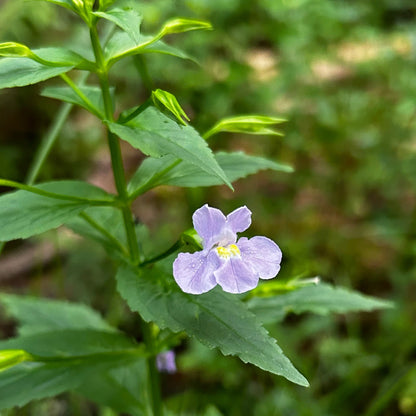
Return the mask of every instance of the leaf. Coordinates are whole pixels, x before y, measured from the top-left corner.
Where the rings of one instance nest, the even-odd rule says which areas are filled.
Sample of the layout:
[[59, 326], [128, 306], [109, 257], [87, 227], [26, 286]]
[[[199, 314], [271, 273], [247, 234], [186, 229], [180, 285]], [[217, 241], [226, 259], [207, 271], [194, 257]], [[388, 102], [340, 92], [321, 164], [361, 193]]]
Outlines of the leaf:
[[22, 363], [7, 370], [0, 373], [0, 409], [7, 409], [16, 406], [22, 406], [33, 400], [54, 396], [63, 392], [76, 389], [85, 380], [90, 376], [100, 374], [106, 371], [120, 367], [131, 366], [143, 359], [130, 353], [120, 352], [116, 352], [109, 354], [97, 354], [96, 356], [80, 357], [73, 360], [65, 360], [58, 362], [44, 363]]
[[81, 357], [93, 355], [101, 355], [105, 353], [115, 353], [119, 351], [125, 352], [134, 350], [136, 355], [140, 353], [144, 357], [144, 351], [140, 352], [136, 343], [121, 333], [113, 329], [112, 332], [89, 329], [65, 329], [61, 330], [54, 330], [50, 332], [41, 332], [0, 341], [0, 350], [21, 349], [40, 359], [52, 358], [59, 359]]
[[166, 91], [160, 89], [156, 89], [158, 90], [152, 91], [152, 97], [155, 104], [159, 102], [171, 112], [177, 119], [181, 124], [186, 125], [183, 119], [190, 120], [182, 108], [174, 95]]
[[153, 36], [140, 35], [139, 39], [135, 42], [126, 32], [116, 32], [108, 42], [104, 50], [105, 57], [108, 67], [110, 67], [116, 62], [123, 57], [144, 53], [158, 53], [172, 55], [184, 59], [195, 60], [183, 51], [167, 44], [160, 40], [154, 41]]
[[51, 195], [56, 194], [56, 198], [48, 197], [23, 190], [21, 190], [6, 194], [0, 196], [0, 241], [7, 241], [22, 238], [26, 238], [60, 226], [70, 219], [77, 215], [89, 206], [112, 201], [113, 197], [101, 189], [82, 181], [57, 181], [43, 184], [28, 188], [50, 193]]
[[337, 287], [323, 283], [311, 286], [307, 286], [297, 290], [283, 294], [270, 297], [253, 298], [248, 301], [248, 305], [251, 311], [255, 313], [263, 323], [271, 323], [283, 320], [284, 316], [289, 313], [294, 313], [298, 314], [309, 312], [324, 315], [331, 313], [344, 313], [362, 311], [369, 311], [393, 307], [392, 303], [362, 294], [345, 288]]
[[[78, 105], [88, 110], [89, 110], [88, 106], [85, 103], [73, 89], [69, 87], [46, 87], [41, 93], [42, 96], [51, 98], [56, 99]], [[102, 93], [100, 88], [95, 86], [79, 86], [79, 88], [82, 92], [93, 105], [97, 109], [103, 114], [105, 113], [103, 100]], [[114, 88], [111, 89], [111, 94], [114, 95]]]
[[0, 295], [0, 302], [5, 308], [7, 314], [13, 317], [18, 323], [18, 334], [24, 336], [56, 330], [71, 329], [92, 329], [104, 331], [114, 332], [115, 328], [111, 327], [98, 313], [86, 305], [42, 298], [37, 298], [26, 296], [21, 296], [4, 293]]
[[142, 360], [138, 360], [128, 366], [118, 368], [106, 372], [92, 375], [86, 379], [83, 379], [82, 384], [77, 388], [77, 392], [90, 400], [105, 406], [111, 407], [114, 410], [121, 413], [126, 413], [132, 416], [147, 416], [152, 411], [147, 408], [144, 400], [147, 395], [146, 385], [147, 375], [146, 361]]
[[155, 157], [160, 157], [167, 154], [171, 154], [192, 164], [198, 165], [201, 169], [218, 178], [232, 189], [231, 185], [225, 174], [216, 161], [212, 152], [203, 138], [190, 126], [180, 126], [175, 122], [152, 107], [148, 107], [133, 119], [124, 125], [112, 122], [108, 122], [109, 129], [115, 134], [128, 142], [134, 147], [140, 150], [145, 154]]
[[256, 115], [245, 115], [243, 116], [237, 116], [220, 120], [220, 121], [211, 128], [208, 132], [203, 135], [205, 139], [220, 132], [228, 132], [243, 133], [263, 135], [277, 135], [282, 136], [282, 133], [268, 126], [278, 124], [286, 121], [285, 119]]
[[74, 12], [78, 11], [77, 10], [72, 0], [37, 0], [40, 1], [47, 1], [47, 2], [62, 6], [63, 7], [68, 9]]
[[128, 266], [121, 266], [116, 276], [118, 291], [127, 302], [132, 310], [138, 312], [146, 322], [153, 321], [161, 328], [167, 328], [174, 332], [185, 331], [210, 348], [219, 348], [224, 355], [237, 355], [245, 362], [249, 362], [265, 370], [285, 377], [289, 380], [306, 387], [309, 383], [295, 368], [284, 354], [276, 342], [259, 323], [256, 318], [237, 297], [227, 294], [217, 288], [207, 293], [195, 296], [183, 293], [174, 282], [171, 276], [156, 268], [148, 269], [134, 269]]
[[28, 58], [4, 58], [0, 60], [0, 89], [23, 86], [34, 84], [48, 79], [57, 76], [62, 73], [70, 71], [73, 67], [72, 65], [67, 66], [57, 67], [43, 65]]
[[32, 59], [38, 60], [42, 64], [49, 66], [54, 66], [59, 67], [70, 66], [85, 70], [94, 71], [95, 67], [94, 63], [87, 60], [83, 57], [77, 53], [71, 50], [61, 47], [49, 47], [45, 48], [36, 49], [32, 50], [33, 55]]
[[[128, 188], [130, 193], [136, 195], [154, 187], [162, 185], [169, 185], [185, 187], [194, 187], [222, 185], [222, 182], [216, 177], [202, 170], [198, 166], [185, 162], [181, 162], [177, 159], [171, 156], [165, 156], [158, 159], [150, 157], [144, 160], [130, 181]], [[235, 152], [229, 153], [223, 152], [219, 152], [214, 155], [220, 167], [222, 168], [231, 183], [261, 170], [270, 169], [276, 171], [289, 172], [293, 171], [292, 167], [261, 157], [248, 155], [242, 152]]]
[[[122, 214], [120, 210], [113, 207], [94, 207], [86, 209], [80, 216], [73, 218], [64, 224], [79, 235], [98, 242], [106, 249], [110, 256], [119, 260], [122, 258], [128, 257], [128, 253], [126, 249], [127, 242], [123, 222]], [[97, 231], [99, 227], [102, 231]], [[94, 222], [95, 226], [90, 223]]]
[[97, 16], [105, 19], [111, 21], [121, 28], [131, 37], [134, 42], [139, 43], [141, 35], [140, 30], [140, 26], [142, 21], [142, 17], [140, 12], [136, 3], [131, 2], [123, 8], [115, 7], [110, 9], [105, 12], [99, 11], [92, 13]]

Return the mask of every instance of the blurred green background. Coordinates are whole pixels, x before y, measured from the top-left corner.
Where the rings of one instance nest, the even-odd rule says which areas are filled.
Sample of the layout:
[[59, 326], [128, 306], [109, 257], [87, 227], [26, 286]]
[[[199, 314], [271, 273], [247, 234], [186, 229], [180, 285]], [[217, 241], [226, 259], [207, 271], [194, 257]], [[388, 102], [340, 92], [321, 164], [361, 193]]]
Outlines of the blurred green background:
[[[321, 275], [321, 279], [394, 301], [397, 308], [377, 313], [342, 316], [289, 316], [282, 325], [268, 327], [288, 356], [312, 384], [307, 390], [190, 342], [178, 348], [178, 374], [163, 377], [164, 394], [176, 415], [308, 415], [331, 416], [416, 415], [416, 262], [416, 3], [412, 0], [291, 0], [187, 0], [179, 1], [155, 0], [143, 2], [143, 32], [155, 33], [164, 20], [176, 16], [209, 19], [216, 30], [169, 37], [169, 42], [199, 58], [200, 66], [168, 56], [146, 55], [145, 62], [152, 81], [141, 83], [135, 63], [115, 66], [111, 76], [120, 95], [118, 111], [142, 102], [154, 86], [174, 93], [198, 130], [203, 133], [219, 119], [230, 115], [256, 113], [287, 118], [284, 138], [224, 134], [212, 137], [212, 148], [241, 150], [291, 164], [296, 170], [291, 174], [264, 172], [236, 183], [234, 193], [224, 187], [190, 190], [161, 187], [138, 200], [135, 208], [137, 216], [167, 247], [190, 222], [192, 212], [206, 202], [226, 212], [245, 204], [253, 211], [252, 235], [267, 235], [281, 246], [284, 256], [280, 278]], [[46, 268], [38, 259], [28, 273], [0, 281], [2, 290], [66, 298], [91, 304], [128, 331], [132, 320], [121, 301], [113, 296], [112, 266], [98, 247], [62, 233], [51, 234], [55, 254]], [[0, 177], [23, 181], [33, 154], [60, 104], [39, 96], [40, 86], [0, 91]], [[101, 126], [82, 110], [75, 109], [71, 115], [39, 179], [85, 177], [111, 187]], [[63, 43], [86, 43], [85, 33], [74, 16], [45, 2], [5, 0], [0, 5], [0, 41], [16, 41], [35, 47]], [[99, 409], [71, 394], [34, 404], [9, 415], [112, 415], [108, 409]], [[18, 243], [7, 245], [5, 256], [18, 259], [23, 246]], [[139, 159], [126, 146], [125, 157], [129, 171]], [[0, 329], [3, 336], [11, 335], [14, 325], [4, 320]], [[45, 237], [31, 242], [31, 248], [43, 244]]]

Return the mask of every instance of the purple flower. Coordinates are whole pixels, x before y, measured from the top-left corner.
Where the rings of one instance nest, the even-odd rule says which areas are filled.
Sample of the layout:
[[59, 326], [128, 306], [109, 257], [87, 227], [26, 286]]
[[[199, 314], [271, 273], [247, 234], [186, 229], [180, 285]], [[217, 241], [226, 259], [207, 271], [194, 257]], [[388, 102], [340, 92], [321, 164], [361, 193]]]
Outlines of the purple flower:
[[225, 217], [220, 210], [205, 205], [193, 213], [193, 223], [196, 231], [203, 241], [203, 250], [195, 253], [180, 253], [173, 263], [173, 275], [177, 283], [184, 292], [195, 294], [200, 294], [208, 291], [218, 284], [227, 292], [234, 293], [243, 293], [256, 287], [260, 278], [265, 279], [273, 278], [279, 271], [282, 254], [280, 248], [271, 240], [265, 237], [259, 236], [248, 239], [244, 237], [237, 240], [237, 233], [247, 230], [251, 223], [251, 211], [245, 206], [238, 208]]
[[175, 362], [175, 354], [173, 350], [169, 350], [164, 352], [160, 353], [156, 356], [156, 365], [159, 371], [164, 372], [170, 373], [171, 374], [176, 372], [177, 370]]

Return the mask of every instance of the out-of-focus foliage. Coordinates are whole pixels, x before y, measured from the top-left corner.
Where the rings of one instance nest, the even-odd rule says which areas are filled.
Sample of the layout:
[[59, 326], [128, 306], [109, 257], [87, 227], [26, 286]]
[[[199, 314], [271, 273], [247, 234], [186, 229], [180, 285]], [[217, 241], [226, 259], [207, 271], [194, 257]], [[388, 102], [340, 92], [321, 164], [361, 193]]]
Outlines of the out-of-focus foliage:
[[[237, 184], [235, 194], [224, 187], [179, 192], [174, 188], [157, 188], [136, 211], [141, 220], [156, 228], [162, 217], [173, 226], [165, 239], [175, 239], [174, 232], [186, 224], [191, 213], [204, 202], [232, 209], [245, 203], [254, 213], [254, 234], [266, 235], [280, 243], [284, 256], [280, 280], [299, 275], [321, 275], [324, 279], [395, 301], [395, 309], [364, 315], [342, 317], [288, 316], [282, 324], [268, 326], [285, 351], [297, 351], [297, 366], [311, 381], [311, 389], [301, 389], [210, 350], [194, 342], [178, 354], [179, 374], [164, 378], [169, 408], [177, 414], [216, 414], [212, 404], [224, 415], [254, 414], [261, 416], [284, 415], [416, 415], [415, 304], [416, 240], [416, 123], [416, 5], [410, 0], [355, 1], [331, 0], [186, 0], [180, 1], [155, 0], [143, 2], [144, 30], [156, 34], [161, 22], [175, 15], [210, 20], [215, 30], [181, 39], [181, 48], [199, 59], [200, 65], [166, 56], [151, 56], [131, 61], [130, 67], [115, 66], [112, 75], [121, 91], [135, 91], [140, 98], [157, 88], [173, 92], [198, 131], [205, 132], [219, 119], [243, 113], [264, 113], [289, 120], [282, 128], [286, 137], [265, 138], [226, 133], [210, 138], [217, 149], [263, 154], [294, 166], [295, 174], [266, 172]], [[2, 130], [0, 160], [1, 177], [22, 178], [38, 137], [20, 121], [23, 113], [28, 114], [27, 124], [45, 128], [55, 109], [53, 103], [37, 97], [37, 90], [2, 92], [0, 98], [2, 124], [9, 123], [8, 130]], [[0, 6], [0, 41], [18, 41], [35, 48], [43, 42], [47, 27], [60, 41], [72, 21], [50, 5], [32, 2], [19, 9], [17, 0], [9, 0]], [[61, 139], [47, 172], [65, 176], [84, 159], [85, 149], [93, 149], [94, 129], [78, 110]], [[93, 293], [85, 297], [97, 305], [103, 305], [103, 298], [94, 299], [94, 287], [101, 287], [100, 273], [88, 271], [85, 251], [71, 253], [64, 269], [68, 280], [80, 270], [98, 283], [75, 282]], [[123, 311], [116, 299], [109, 300], [113, 306], [109, 319], [126, 327], [134, 324], [122, 319]], [[142, 86], [137, 81], [137, 69], [142, 75], [153, 74]], [[88, 415], [88, 407], [72, 398], [72, 402]], [[108, 267], [94, 251], [95, 264]], [[42, 404], [50, 407], [62, 405], [59, 400]], [[78, 290], [65, 281], [69, 294]], [[187, 206], [179, 200], [186, 194]], [[28, 153], [20, 153], [24, 142]], [[32, 404], [32, 415], [40, 410]]]

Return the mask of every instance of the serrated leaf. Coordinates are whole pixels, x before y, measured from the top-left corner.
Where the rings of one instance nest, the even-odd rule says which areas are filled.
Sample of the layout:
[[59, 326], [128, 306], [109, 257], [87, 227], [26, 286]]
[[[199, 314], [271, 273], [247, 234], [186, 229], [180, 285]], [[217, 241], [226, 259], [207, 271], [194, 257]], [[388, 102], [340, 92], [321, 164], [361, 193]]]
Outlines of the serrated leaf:
[[182, 292], [173, 280], [172, 276], [166, 274], [160, 269], [134, 269], [128, 266], [122, 266], [117, 273], [117, 288], [132, 310], [139, 312], [143, 319], [147, 321], [154, 321], [160, 328], [167, 328], [174, 332], [186, 331], [190, 335], [211, 348], [219, 348], [224, 355], [237, 355], [245, 362], [249, 362], [265, 370], [285, 377], [289, 380], [300, 385], [307, 386], [308, 382], [295, 368], [284, 354], [276, 342], [259, 323], [255, 317], [237, 297], [228, 294], [217, 288], [207, 293], [200, 295], [190, 295]]
[[211, 136], [220, 132], [227, 132], [242, 133], [264, 135], [277, 135], [282, 136], [283, 134], [269, 126], [279, 124], [286, 121], [285, 119], [256, 115], [245, 115], [222, 119], [216, 124], [206, 133], [203, 135], [206, 139]]
[[319, 285], [307, 286], [294, 291], [270, 297], [251, 298], [248, 302], [249, 308], [259, 317], [262, 322], [267, 323], [277, 322], [282, 320], [286, 314], [291, 313], [299, 314], [309, 312], [324, 315], [331, 313], [345, 313], [389, 308], [393, 306], [391, 302], [364, 295], [358, 292], [348, 289], [340, 287], [334, 287], [328, 284], [320, 283]]
[[110, 130], [124, 140], [125, 140], [148, 156], [159, 157], [169, 154], [173, 155], [192, 164], [196, 164], [203, 170], [218, 178], [232, 189], [231, 185], [225, 174], [216, 161], [212, 152], [209, 148], [205, 140], [190, 126], [181, 126], [169, 118], [153, 107], [149, 107], [127, 123], [121, 124], [109, 122], [108, 125]]
[[[42, 96], [50, 98], [56, 99], [80, 106], [88, 110], [90, 109], [86, 104], [72, 88], [68, 87], [46, 87], [41, 93]], [[99, 87], [91, 86], [78, 86], [81, 91], [98, 111], [99, 113], [104, 114], [105, 112], [103, 99], [101, 90]], [[114, 88], [111, 89], [111, 94], [114, 95]]]
[[186, 125], [184, 119], [188, 121], [190, 120], [174, 95], [166, 91], [160, 89], [156, 89], [158, 90], [152, 91], [152, 97], [155, 104], [160, 103], [174, 115], [181, 124]]
[[0, 196], [0, 241], [7, 241], [22, 238], [26, 238], [58, 227], [81, 212], [88, 207], [95, 204], [108, 201], [109, 203], [114, 198], [101, 189], [82, 181], [57, 181], [38, 185], [32, 188], [58, 195], [62, 195], [62, 198], [69, 197], [74, 197], [74, 200], [58, 199], [36, 194], [25, 190], [21, 190], [6, 194]]
[[51, 397], [64, 392], [76, 389], [84, 380], [93, 375], [100, 374], [111, 369], [133, 365], [142, 358], [130, 353], [120, 352], [114, 352], [106, 354], [97, 354], [96, 356], [78, 357], [72, 360], [69, 359], [56, 362], [46, 363], [22, 363], [7, 370], [0, 373], [0, 410], [7, 409], [16, 406], [20, 407], [33, 400]]
[[142, 53], [160, 53], [175, 56], [184, 59], [195, 60], [183, 51], [167, 44], [160, 40], [154, 40], [154, 37], [145, 35], [140, 35], [139, 41], [134, 41], [126, 32], [117, 32], [108, 42], [104, 50], [105, 58], [108, 63], [109, 68], [117, 61], [123, 57], [129, 56]]
[[49, 79], [71, 70], [73, 66], [68, 66], [56, 67], [43, 65], [28, 58], [4, 58], [0, 60], [0, 89], [30, 85]]
[[111, 8], [105, 12], [99, 11], [92, 13], [97, 16], [105, 19], [111, 21], [124, 30], [132, 39], [136, 43], [140, 42], [141, 35], [140, 30], [140, 26], [142, 21], [142, 17], [138, 9], [137, 3], [130, 3], [123, 8], [117, 7]]
[[14, 318], [18, 323], [18, 334], [24, 336], [56, 330], [73, 329], [93, 329], [103, 331], [114, 332], [115, 328], [111, 327], [98, 313], [84, 304], [80, 304], [42, 298], [37, 298], [26, 296], [21, 296], [4, 293], [0, 295], [0, 304], [3, 305], [8, 315]]
[[[126, 247], [127, 243], [126, 238], [122, 215], [120, 210], [112, 207], [96, 207], [86, 209], [83, 214], [68, 221], [64, 225], [76, 233], [82, 236], [98, 242], [102, 246], [106, 249], [110, 256], [117, 259], [129, 257]], [[104, 230], [101, 232], [97, 230], [97, 226]], [[92, 221], [96, 226], [91, 225]]]
[[[221, 185], [223, 184], [218, 178], [203, 171], [199, 167], [187, 162], [181, 162], [177, 159], [171, 156], [165, 156], [162, 158], [148, 158], [144, 160], [132, 178], [129, 184], [128, 189], [131, 194], [141, 194], [141, 190], [145, 191], [154, 187], [162, 185], [168, 185], [186, 187], [195, 187]], [[248, 155], [242, 152], [219, 152], [214, 155], [218, 163], [225, 173], [230, 182], [232, 182], [263, 170], [268, 169], [284, 172], [292, 172], [293, 168], [288, 165], [283, 164], [261, 157]]]
[[145, 401], [147, 394], [146, 386], [147, 374], [146, 361], [140, 360], [129, 365], [98, 374], [94, 374], [83, 380], [83, 383], [77, 388], [77, 392], [90, 400], [105, 406], [111, 407], [114, 410], [121, 413], [126, 413], [132, 416], [148, 416], [152, 410], [147, 408]]
[[41, 332], [0, 341], [0, 350], [21, 349], [40, 359], [47, 358], [53, 358], [58, 359], [69, 358], [73, 359], [79, 357], [90, 355], [97, 355], [105, 353], [112, 353], [137, 350], [135, 353], [144, 356], [144, 352], [139, 352], [137, 344], [126, 336], [119, 332], [112, 330], [112, 332], [89, 329], [64, 329], [62, 330], [54, 330], [50, 332]]

